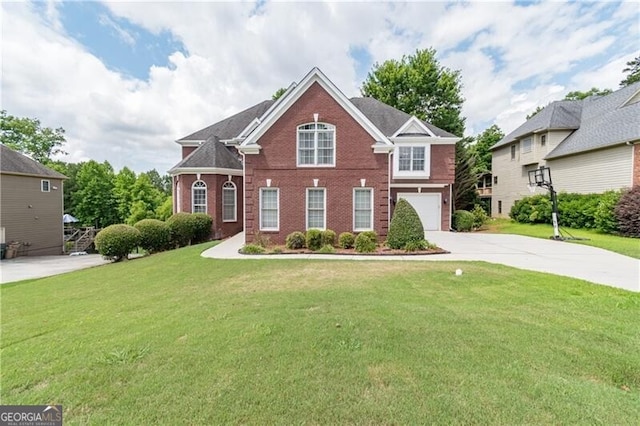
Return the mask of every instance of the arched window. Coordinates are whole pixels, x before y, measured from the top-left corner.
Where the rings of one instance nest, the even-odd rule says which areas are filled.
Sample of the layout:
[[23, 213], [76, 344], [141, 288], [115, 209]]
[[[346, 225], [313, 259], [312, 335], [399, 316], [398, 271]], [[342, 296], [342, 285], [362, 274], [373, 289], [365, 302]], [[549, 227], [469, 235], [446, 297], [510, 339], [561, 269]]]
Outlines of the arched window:
[[207, 188], [206, 184], [202, 181], [198, 180], [192, 184], [192, 213], [207, 213]]
[[223, 184], [222, 189], [222, 216], [223, 222], [237, 222], [236, 210], [236, 202], [237, 198], [236, 193], [236, 186], [232, 181], [228, 181]]
[[298, 155], [297, 162], [298, 166], [335, 166], [335, 126], [323, 123], [311, 123], [298, 126], [297, 131]]

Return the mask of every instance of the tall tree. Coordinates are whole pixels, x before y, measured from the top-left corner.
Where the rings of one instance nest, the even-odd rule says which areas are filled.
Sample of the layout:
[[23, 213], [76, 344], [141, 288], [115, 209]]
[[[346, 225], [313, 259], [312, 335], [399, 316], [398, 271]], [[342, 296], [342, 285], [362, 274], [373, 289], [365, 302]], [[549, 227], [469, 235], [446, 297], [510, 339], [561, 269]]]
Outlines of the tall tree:
[[142, 173], [147, 175], [150, 181], [155, 188], [159, 191], [166, 195], [171, 194], [171, 177], [166, 174], [161, 176], [156, 169], [152, 169], [152, 170]]
[[459, 70], [453, 71], [441, 65], [436, 58], [436, 50], [432, 49], [417, 50], [414, 55], [403, 56], [401, 60], [388, 60], [381, 64], [376, 63], [361, 87], [361, 93], [365, 96], [369, 96], [428, 122], [458, 136], [463, 136], [465, 119], [461, 115], [461, 110], [464, 99], [461, 94], [462, 83]]
[[68, 154], [61, 147], [66, 141], [64, 135], [65, 131], [62, 127], [55, 129], [43, 127], [38, 119], [24, 118], [20, 118], [9, 115], [3, 109], [0, 113], [0, 139], [1, 143], [13, 149], [30, 156], [35, 160], [42, 163], [47, 163], [54, 154]]
[[114, 183], [113, 194], [117, 206], [118, 222], [125, 222], [131, 213], [131, 208], [133, 201], [133, 187], [136, 181], [136, 175], [133, 171], [126, 167], [125, 167], [115, 176]]
[[276, 100], [280, 98], [287, 90], [286, 88], [279, 88], [272, 96], [272, 100]]
[[476, 185], [480, 176], [476, 171], [475, 160], [470, 151], [469, 144], [474, 140], [468, 137], [462, 139], [456, 143], [455, 150], [455, 180], [452, 188], [453, 196], [453, 210], [468, 210], [472, 209], [479, 199], [476, 189]]
[[132, 225], [140, 220], [148, 218], [155, 218], [155, 211], [164, 199], [162, 193], [154, 187], [147, 174], [142, 173], [137, 178], [131, 190], [132, 202], [129, 215], [126, 220], [128, 224]]
[[564, 100], [582, 100], [588, 97], [596, 95], [599, 96], [604, 96], [614, 92], [610, 89], [604, 89], [602, 90], [598, 88], [594, 87], [589, 90], [585, 92], [577, 91], [570, 92], [566, 94]]
[[101, 228], [118, 222], [117, 207], [113, 192], [115, 175], [112, 167], [107, 161], [101, 163], [91, 160], [82, 164], [77, 174], [77, 191], [73, 192], [74, 211], [76, 216], [82, 224], [95, 226]]
[[77, 175], [83, 163], [69, 163], [58, 160], [56, 161], [50, 161], [47, 166], [65, 175], [67, 178], [63, 183], [63, 194], [64, 212], [75, 216], [75, 206], [73, 198], [73, 194], [77, 191], [78, 187], [77, 182]]
[[491, 147], [501, 140], [505, 136], [501, 129], [496, 125], [494, 124], [475, 138], [475, 143], [469, 146], [470, 153], [474, 158], [475, 163], [474, 168], [474, 172], [480, 175], [491, 172], [492, 166], [492, 154]]
[[637, 56], [632, 60], [626, 63], [627, 67], [623, 69], [623, 73], [629, 73], [620, 83], [620, 87], [625, 87], [634, 83], [640, 81], [640, 56]]

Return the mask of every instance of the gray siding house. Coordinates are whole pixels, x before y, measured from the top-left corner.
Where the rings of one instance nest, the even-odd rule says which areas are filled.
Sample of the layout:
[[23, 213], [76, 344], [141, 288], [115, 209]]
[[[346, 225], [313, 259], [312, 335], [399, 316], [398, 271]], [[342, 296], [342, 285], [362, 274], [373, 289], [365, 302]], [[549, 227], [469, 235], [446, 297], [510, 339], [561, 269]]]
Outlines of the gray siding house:
[[550, 168], [554, 187], [558, 192], [595, 193], [631, 187], [640, 184], [640, 83], [636, 83], [604, 96], [594, 96], [578, 101], [554, 101], [492, 147], [492, 217], [507, 217], [515, 201], [531, 194], [528, 188], [528, 172], [543, 165]]
[[63, 253], [63, 181], [65, 176], [5, 146], [0, 143], [0, 243], [20, 242], [19, 255], [58, 255]]

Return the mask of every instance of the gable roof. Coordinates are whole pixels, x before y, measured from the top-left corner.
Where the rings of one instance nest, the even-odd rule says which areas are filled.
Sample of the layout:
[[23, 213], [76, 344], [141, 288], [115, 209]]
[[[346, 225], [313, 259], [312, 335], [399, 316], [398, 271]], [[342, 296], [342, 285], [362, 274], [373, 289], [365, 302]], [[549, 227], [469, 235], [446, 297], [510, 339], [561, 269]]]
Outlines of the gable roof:
[[242, 171], [242, 164], [238, 158], [231, 152], [229, 148], [222, 143], [217, 137], [212, 136], [168, 172], [173, 175], [183, 169], [207, 169], [238, 170]]
[[11, 149], [3, 144], [0, 144], [0, 172], [4, 174], [13, 174], [40, 177], [45, 177], [59, 179], [67, 179], [66, 176], [45, 166], [38, 162], [18, 152]]
[[182, 138], [176, 141], [179, 143], [182, 141], [207, 141], [210, 137], [215, 136], [221, 140], [231, 139], [240, 135], [254, 119], [259, 118], [270, 108], [275, 101], [273, 100], [265, 100], [245, 110], [207, 127]]
[[[350, 101], [379, 129], [389, 137], [393, 135], [412, 118], [412, 116], [391, 106], [371, 97], [355, 97], [350, 99]], [[456, 137], [456, 136], [429, 123], [421, 120], [421, 123], [425, 125], [435, 136], [446, 137]]]
[[544, 158], [551, 159], [587, 151], [595, 150], [634, 141], [640, 140], [640, 99], [636, 97], [640, 91], [640, 83], [636, 83], [604, 96], [586, 98], [583, 102], [580, 127], [563, 141]]
[[392, 146], [392, 144], [381, 130], [372, 123], [337, 87], [315, 66], [297, 85], [289, 90], [280, 98], [278, 103], [262, 121], [257, 127], [241, 144], [239, 149], [249, 148], [243, 151], [259, 149], [257, 141], [314, 83], [318, 84], [350, 115], [361, 125], [363, 129], [369, 133], [376, 142], [376, 145], [381, 145]]
[[552, 129], [557, 130], [576, 130], [580, 125], [580, 119], [582, 111], [582, 101], [568, 101], [556, 101], [551, 103], [520, 126], [506, 136], [492, 147], [491, 150], [507, 145], [522, 137], [539, 131]]

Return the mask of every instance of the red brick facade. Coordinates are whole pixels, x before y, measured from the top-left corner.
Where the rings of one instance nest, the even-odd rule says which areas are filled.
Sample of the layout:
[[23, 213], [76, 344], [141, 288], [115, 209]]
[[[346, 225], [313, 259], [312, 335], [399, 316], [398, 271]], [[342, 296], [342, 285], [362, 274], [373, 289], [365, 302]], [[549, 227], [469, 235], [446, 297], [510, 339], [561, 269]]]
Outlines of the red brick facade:
[[634, 161], [633, 164], [633, 187], [640, 185], [640, 143], [636, 143], [633, 147], [633, 157]]
[[[242, 196], [243, 192], [241, 176], [231, 176], [231, 180], [236, 186], [236, 221], [230, 222], [223, 222], [222, 213], [222, 190], [223, 184], [229, 180], [227, 175], [205, 174], [201, 174], [200, 178], [207, 186], [207, 213], [212, 216], [213, 220], [212, 233], [212, 238], [216, 239], [230, 236], [242, 231], [243, 223], [243, 201]], [[174, 211], [187, 212], [192, 213], [192, 186], [194, 182], [198, 180], [196, 174], [183, 174], [173, 177]]]
[[[267, 187], [267, 179], [271, 179], [271, 188], [279, 188], [280, 216], [280, 228], [278, 232], [260, 232], [269, 236], [272, 242], [282, 244], [289, 233], [306, 230], [306, 188], [314, 188], [314, 179], [318, 179], [318, 188], [326, 188], [326, 227], [338, 233], [348, 231], [353, 233], [353, 189], [361, 187], [361, 179], [365, 179], [365, 187], [374, 189], [374, 229], [381, 236], [386, 236], [388, 224], [388, 176], [389, 154], [374, 154], [372, 146], [376, 141], [319, 85], [315, 82], [266, 132], [257, 142], [263, 148], [258, 155], [245, 155], [245, 178], [246, 238], [249, 243], [259, 231], [259, 198], [260, 188]], [[297, 126], [313, 122], [315, 113], [319, 114], [318, 121], [336, 126], [335, 141], [335, 167], [297, 167]]]

